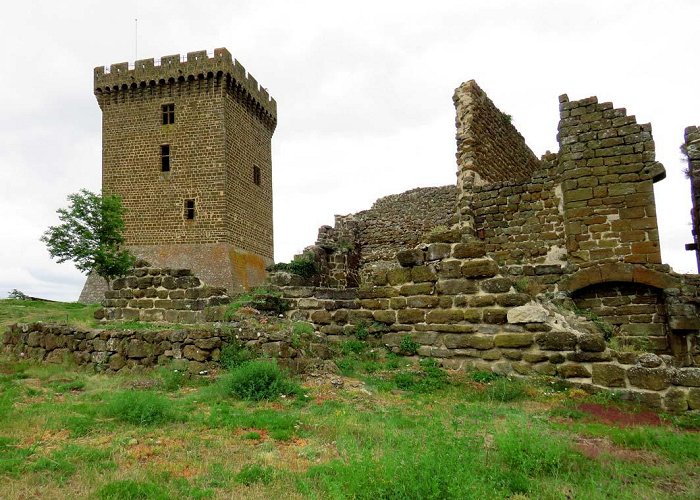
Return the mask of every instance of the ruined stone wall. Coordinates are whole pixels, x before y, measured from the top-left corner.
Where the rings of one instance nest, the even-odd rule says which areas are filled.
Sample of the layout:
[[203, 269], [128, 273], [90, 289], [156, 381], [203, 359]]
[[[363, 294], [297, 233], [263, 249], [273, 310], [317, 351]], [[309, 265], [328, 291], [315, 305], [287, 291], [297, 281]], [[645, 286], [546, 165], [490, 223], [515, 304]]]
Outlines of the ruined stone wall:
[[[396, 256], [403, 266], [375, 275], [376, 285], [368, 288], [342, 290], [310, 287], [281, 287], [291, 306], [290, 317], [310, 321], [330, 338], [342, 339], [354, 335], [361, 325], [382, 344], [398, 353], [407, 354], [405, 346], [415, 342], [418, 356], [435, 358], [446, 368], [487, 370], [505, 374], [558, 376], [585, 387], [619, 390], [623, 396], [650, 406], [676, 412], [700, 408], [700, 368], [680, 367], [673, 357], [666, 355], [644, 354], [612, 349], [606, 343], [603, 332], [593, 323], [567, 309], [564, 302], [560, 309], [549, 303], [546, 307], [533, 302], [528, 294], [519, 291], [516, 278], [501, 274], [496, 263], [485, 255], [484, 247], [478, 241], [454, 244], [438, 243], [429, 245], [425, 250], [413, 249], [401, 252]], [[693, 361], [700, 362], [699, 351]]]
[[660, 264], [661, 260], [653, 183], [666, 175], [663, 166], [655, 160], [655, 149], [650, 124], [638, 125], [634, 116], [628, 116], [624, 108], [614, 108], [612, 103], [599, 103], [595, 97], [570, 102], [565, 95], [560, 97], [559, 150], [559, 165], [562, 177], [568, 253], [570, 261], [583, 267], [598, 263], [619, 261], [644, 264]]
[[395, 266], [394, 257], [397, 251], [415, 246], [423, 240], [424, 235], [439, 226], [448, 227], [455, 219], [455, 208], [457, 189], [452, 186], [413, 189], [400, 194], [392, 195], [378, 199], [370, 209], [353, 214], [335, 217], [335, 227], [322, 226], [319, 230], [316, 246], [324, 250], [326, 261], [323, 266], [322, 283], [326, 286], [337, 287], [356, 286], [369, 275], [371, 269]]
[[562, 194], [553, 169], [543, 169], [537, 171], [529, 180], [520, 182], [499, 182], [475, 187], [473, 195], [473, 208], [476, 232], [482, 230], [487, 252], [501, 263], [510, 265], [527, 263], [532, 264], [564, 264], [566, 260], [564, 223]]
[[228, 304], [230, 300], [224, 288], [207, 286], [188, 269], [164, 269], [144, 266], [135, 268], [127, 277], [115, 279], [112, 283], [112, 290], [106, 291], [102, 309], [97, 310], [96, 319], [156, 322], [166, 321], [171, 323], [189, 324], [222, 319], [207, 316], [208, 308], [224, 304]]
[[88, 365], [101, 372], [138, 371], [159, 365], [193, 373], [220, 367], [219, 362], [222, 347], [230, 343], [244, 344], [251, 352], [261, 357], [276, 358], [279, 364], [298, 374], [323, 365], [323, 360], [328, 359], [330, 352], [323, 338], [312, 338], [301, 346], [294, 347], [290, 346], [291, 332], [283, 329], [276, 332], [250, 328], [246, 323], [230, 325], [226, 328], [150, 331], [87, 329], [78, 329], [66, 326], [35, 323], [11, 326], [4, 334], [2, 341], [3, 351], [24, 359], [32, 359], [49, 363], [74, 362], [80, 365]]
[[695, 249], [698, 272], [700, 272], [700, 127], [694, 126], [686, 128], [684, 134], [684, 143], [683, 148], [688, 160], [688, 171], [687, 171], [691, 186], [692, 207], [691, 211], [692, 231], [693, 243], [687, 246], [688, 249]]

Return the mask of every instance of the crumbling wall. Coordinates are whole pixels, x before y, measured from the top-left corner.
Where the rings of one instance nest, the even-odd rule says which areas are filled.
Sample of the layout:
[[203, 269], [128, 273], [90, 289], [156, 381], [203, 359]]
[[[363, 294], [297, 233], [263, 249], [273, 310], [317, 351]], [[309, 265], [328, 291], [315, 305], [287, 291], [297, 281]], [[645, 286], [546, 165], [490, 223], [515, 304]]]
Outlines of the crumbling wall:
[[499, 110], [473, 79], [456, 88], [453, 98], [456, 109], [456, 131], [459, 199], [458, 203], [460, 222], [465, 228], [473, 229], [472, 194], [476, 186], [485, 183], [527, 179], [540, 165], [539, 160], [525, 143], [524, 139], [511, 123], [512, 117]]
[[687, 157], [688, 163], [688, 168], [687, 173], [691, 186], [692, 207], [691, 211], [692, 231], [693, 243], [686, 245], [686, 250], [694, 250], [696, 254], [698, 272], [700, 272], [700, 127], [694, 126], [690, 126], [685, 129], [684, 136], [684, 144], [682, 148]]
[[115, 279], [112, 283], [112, 289], [105, 292], [104, 307], [96, 312], [96, 319], [156, 322], [163, 321], [174, 323], [191, 324], [213, 319], [206, 316], [207, 308], [227, 304], [230, 300], [224, 287], [208, 287], [188, 269], [174, 269], [149, 267], [147, 263], [139, 260], [136, 267], [126, 277]]
[[634, 116], [627, 116], [625, 108], [615, 108], [611, 102], [599, 103], [596, 96], [572, 102], [564, 94], [560, 99], [560, 118], [558, 139], [560, 144], [559, 159], [563, 190], [568, 254], [570, 261], [583, 267], [604, 262], [622, 262], [645, 264], [660, 264], [661, 260], [653, 183], [666, 175], [662, 165], [655, 161], [655, 148], [650, 124], [638, 125]]
[[[566, 259], [562, 192], [559, 188], [554, 167], [537, 170], [531, 178], [525, 181], [508, 181], [492, 183], [474, 187], [472, 204], [477, 235], [484, 240], [488, 254], [493, 256], [498, 262], [509, 265], [524, 264], [564, 264]], [[556, 155], [548, 155], [543, 158], [548, 165], [556, 162]]]

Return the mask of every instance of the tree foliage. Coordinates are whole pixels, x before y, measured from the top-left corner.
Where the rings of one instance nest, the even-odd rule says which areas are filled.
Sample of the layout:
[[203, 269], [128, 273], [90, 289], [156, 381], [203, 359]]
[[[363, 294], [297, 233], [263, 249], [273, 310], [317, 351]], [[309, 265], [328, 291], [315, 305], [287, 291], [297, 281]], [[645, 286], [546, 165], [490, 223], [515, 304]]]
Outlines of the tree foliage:
[[135, 258], [128, 250], [122, 248], [124, 241], [123, 235], [124, 223], [123, 218], [124, 210], [119, 197], [111, 195], [99, 195], [84, 189], [68, 196], [69, 207], [57, 210], [61, 224], [49, 227], [40, 240], [46, 244], [52, 258], [57, 258], [58, 262], [73, 261], [79, 270], [86, 273], [94, 272], [106, 280], [108, 287], [112, 278], [124, 275], [133, 265]]

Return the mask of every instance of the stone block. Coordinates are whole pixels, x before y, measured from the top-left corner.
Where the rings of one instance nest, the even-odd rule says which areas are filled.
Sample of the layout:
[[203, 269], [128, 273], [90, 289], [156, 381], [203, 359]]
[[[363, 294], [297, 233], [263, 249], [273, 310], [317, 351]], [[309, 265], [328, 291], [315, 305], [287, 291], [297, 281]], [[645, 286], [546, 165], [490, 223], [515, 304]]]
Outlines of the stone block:
[[425, 259], [425, 255], [423, 251], [419, 249], [411, 249], [409, 250], [402, 250], [396, 253], [396, 257], [401, 266], [406, 267], [410, 267], [420, 265], [424, 263]]
[[[332, 315], [329, 311], [325, 310], [319, 310], [311, 312], [310, 317], [311, 322], [318, 324], [330, 324], [332, 321]], [[333, 314], [337, 314], [341, 311], [337, 311]]]
[[431, 266], [426, 265], [422, 266], [416, 266], [411, 269], [411, 278], [414, 283], [431, 282], [437, 281], [438, 277], [435, 269]]
[[667, 391], [663, 398], [663, 406], [668, 412], [675, 413], [681, 413], [688, 410], [688, 395], [686, 391], [682, 389], [673, 387]]
[[391, 324], [396, 322], [396, 311], [390, 310], [376, 310], [372, 312], [373, 316], [373, 319], [378, 322], [387, 324]]
[[448, 334], [443, 336], [443, 342], [446, 347], [452, 349], [474, 348], [475, 349], [484, 350], [493, 348], [495, 345], [493, 336], [476, 334]]
[[514, 324], [525, 323], [543, 323], [547, 320], [548, 313], [546, 309], [538, 303], [532, 302], [531, 304], [515, 307], [509, 310], [508, 309], [507, 317], [508, 323]]
[[502, 293], [507, 292], [511, 289], [512, 284], [511, 280], [507, 278], [495, 278], [491, 279], [488, 279], [481, 282], [480, 286], [483, 291], [487, 293]]
[[690, 388], [688, 394], [688, 403], [691, 410], [700, 410], [700, 389], [696, 388]]
[[136, 339], [132, 339], [128, 344], [127, 349], [127, 357], [137, 359], [148, 357], [152, 354], [153, 346], [152, 346], [141, 340]]
[[544, 362], [533, 365], [533, 369], [537, 374], [552, 376], [556, 375], [557, 371], [556, 365], [548, 362]]
[[419, 295], [415, 296], [407, 297], [407, 307], [412, 308], [433, 308], [437, 306], [439, 302], [438, 297], [431, 295]]
[[605, 339], [603, 335], [598, 333], [585, 333], [579, 336], [578, 343], [579, 347], [582, 351], [591, 352], [601, 352], [605, 351], [606, 347], [606, 343]]
[[422, 283], [412, 284], [407, 284], [400, 286], [399, 293], [404, 296], [415, 295], [429, 295], [433, 293], [434, 287], [432, 282], [426, 282]]
[[426, 322], [431, 323], [436, 323], [440, 324], [449, 323], [457, 323], [463, 320], [463, 311], [458, 309], [435, 309], [428, 312], [425, 317]]
[[501, 306], [510, 308], [513, 307], [519, 307], [524, 305], [528, 303], [531, 299], [529, 295], [524, 293], [505, 293], [507, 294], [498, 295], [496, 298], [496, 303]]
[[507, 312], [505, 309], [491, 308], [487, 308], [482, 311], [482, 322], [489, 324], [505, 324], [507, 321]]
[[495, 345], [498, 347], [511, 348], [524, 347], [528, 347], [533, 344], [534, 336], [532, 333], [503, 333], [501, 334], [497, 334], [494, 338]]
[[451, 249], [451, 245], [447, 243], [433, 243], [428, 246], [425, 255], [426, 260], [430, 261], [439, 260], [446, 258], [450, 256]]
[[476, 293], [477, 287], [474, 281], [467, 279], [440, 279], [436, 284], [436, 292], [439, 294], [453, 295], [462, 294], [469, 294]]
[[425, 312], [419, 309], [407, 309], [409, 308], [397, 311], [397, 319], [399, 323], [410, 324], [423, 322], [425, 318]]
[[597, 363], [592, 365], [592, 382], [597, 385], [601, 385], [607, 387], [626, 387], [625, 374], [625, 370], [624, 368], [614, 364], [609, 364]]
[[643, 367], [648, 368], [655, 368], [660, 366], [663, 364], [663, 360], [657, 355], [652, 353], [645, 353], [640, 355], [637, 359], [637, 363]]
[[179, 310], [178, 313], [178, 323], [185, 324], [193, 324], [197, 322], [198, 316], [198, 311]]
[[492, 277], [498, 274], [498, 266], [495, 261], [488, 259], [477, 259], [475, 260], [467, 261], [463, 263], [461, 268], [462, 272], [462, 276], [469, 278], [488, 277]]
[[668, 388], [671, 384], [671, 370], [664, 367], [656, 368], [647, 368], [640, 366], [635, 366], [627, 369], [627, 376], [631, 385], [644, 389], [658, 391]]
[[700, 387], [700, 368], [694, 367], [688, 367], [684, 368], [679, 368], [674, 371], [672, 377], [672, 383], [675, 385], [689, 387]]
[[486, 254], [485, 244], [480, 241], [469, 241], [471, 242], [458, 243], [453, 246], [452, 251], [452, 257], [459, 259], [468, 259], [484, 257]]
[[536, 340], [541, 349], [555, 351], [570, 351], [575, 349], [577, 342], [577, 336], [573, 332], [561, 331], [552, 331], [548, 332], [537, 333]]
[[461, 268], [462, 262], [458, 260], [442, 260], [436, 267], [436, 271], [439, 278], [457, 278], [461, 276]]
[[568, 361], [581, 362], [593, 362], [612, 361], [612, 356], [610, 351], [598, 352], [587, 352], [580, 351], [576, 352], [571, 352], [566, 354], [566, 358]]
[[398, 285], [406, 283], [411, 281], [411, 273], [410, 269], [404, 268], [397, 268], [389, 270], [386, 274], [387, 280], [390, 285]]
[[470, 323], [480, 323], [482, 320], [482, 309], [477, 309], [470, 308], [468, 309], [463, 309], [463, 319]]
[[524, 352], [522, 359], [529, 363], [537, 363], [548, 360], [548, 356], [541, 352]]
[[587, 378], [591, 377], [591, 374], [586, 366], [580, 364], [574, 363], [565, 363], [557, 366], [557, 372], [561, 377], [566, 378]]

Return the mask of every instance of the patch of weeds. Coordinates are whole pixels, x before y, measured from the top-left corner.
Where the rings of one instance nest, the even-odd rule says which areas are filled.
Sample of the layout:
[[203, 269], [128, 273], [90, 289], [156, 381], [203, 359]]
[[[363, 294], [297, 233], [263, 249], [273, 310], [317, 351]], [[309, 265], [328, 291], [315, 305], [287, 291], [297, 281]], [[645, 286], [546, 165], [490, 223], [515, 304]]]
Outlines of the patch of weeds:
[[447, 373], [439, 367], [438, 363], [433, 359], [429, 358], [420, 361], [420, 371], [402, 371], [395, 374], [392, 380], [398, 389], [420, 393], [428, 393], [436, 391], [445, 387], [449, 384]]
[[59, 450], [54, 451], [50, 456], [40, 458], [29, 467], [29, 471], [50, 473], [59, 481], [64, 481], [74, 474], [79, 469], [105, 470], [117, 467], [111, 459], [111, 451], [85, 447], [71, 444]]
[[361, 362], [357, 359], [352, 357], [342, 357], [344, 358], [339, 358], [334, 361], [339, 370], [341, 374], [345, 376], [349, 376], [353, 375], [357, 372], [359, 363]]
[[289, 380], [287, 375], [279, 367], [276, 362], [265, 360], [256, 360], [244, 364], [232, 370], [224, 382], [230, 394], [240, 399], [250, 401], [272, 400], [277, 398], [281, 395], [300, 395], [302, 391], [299, 385]]
[[360, 321], [355, 326], [354, 335], [358, 341], [366, 341], [369, 336], [369, 327], [366, 322]]
[[700, 437], [697, 433], [677, 432], [671, 429], [666, 429], [658, 427], [631, 427], [629, 428], [608, 428], [605, 432], [615, 444], [631, 448], [648, 450], [662, 453], [675, 460], [700, 460]]
[[530, 425], [515, 425], [509, 426], [504, 430], [495, 434], [494, 439], [498, 452], [498, 457], [508, 468], [510, 472], [522, 476], [558, 476], [573, 469], [578, 463], [582, 462], [582, 456], [573, 451], [564, 439], [544, 432]]
[[559, 406], [551, 409], [549, 413], [551, 417], [557, 418], [575, 420], [579, 420], [585, 417], [585, 413], [573, 407], [569, 406]]
[[19, 476], [23, 470], [28, 458], [32, 456], [35, 450], [34, 446], [25, 448], [18, 445], [16, 440], [12, 438], [0, 436], [0, 475]]
[[400, 358], [396, 353], [391, 352], [387, 354], [385, 361], [385, 365], [386, 369], [391, 370], [398, 369], [401, 365]]
[[469, 378], [473, 381], [479, 383], [489, 383], [501, 377], [497, 374], [489, 371], [474, 371], [469, 374]]
[[615, 336], [609, 342], [609, 347], [614, 350], [621, 352], [643, 353], [651, 351], [651, 343], [648, 337], [638, 336], [639, 337]]
[[135, 425], [146, 426], [162, 424], [179, 420], [179, 416], [175, 410], [174, 403], [163, 395], [148, 391], [130, 391], [117, 393], [110, 398], [106, 403], [105, 412], [107, 416], [112, 417], [120, 421]]
[[512, 379], [505, 377], [499, 377], [488, 383], [484, 394], [487, 400], [499, 402], [503, 403], [520, 400], [524, 399], [527, 395], [523, 384], [520, 380]]
[[612, 338], [615, 330], [613, 326], [593, 311], [589, 309], [581, 309], [575, 306], [573, 312], [576, 314], [584, 317], [595, 324], [598, 329], [603, 335], [606, 341], [610, 341]]
[[160, 383], [159, 385], [161, 389], [167, 392], [173, 392], [178, 390], [188, 382], [189, 378], [189, 374], [185, 371], [169, 368], [161, 368], [158, 372]]
[[622, 395], [620, 392], [613, 390], [598, 392], [590, 396], [589, 401], [600, 404], [605, 406], [614, 405], [618, 405], [623, 403]]
[[132, 480], [118, 480], [107, 483], [98, 490], [96, 494], [100, 500], [167, 500], [171, 497], [160, 485], [150, 482], [144, 482]]
[[258, 440], [262, 439], [260, 433], [253, 431], [249, 432], [247, 432], [242, 435], [242, 439], [251, 440]]
[[267, 485], [271, 483], [274, 477], [275, 472], [273, 468], [255, 464], [247, 464], [236, 475], [234, 478], [235, 482], [248, 486], [254, 484], [259, 483]]
[[234, 340], [228, 343], [221, 348], [220, 355], [220, 362], [221, 366], [228, 370], [231, 370], [241, 366], [249, 361], [253, 358], [253, 354], [239, 342]]
[[233, 473], [222, 464], [218, 463], [213, 463], [208, 469], [207, 475], [202, 478], [202, 482], [205, 487], [212, 488], [223, 488], [229, 485], [233, 478]]
[[266, 430], [274, 440], [288, 440], [294, 435], [299, 424], [296, 414], [267, 409], [252, 411], [233, 407], [229, 405], [221, 404], [212, 407], [211, 413], [206, 421], [206, 425], [214, 427], [226, 427], [244, 429], [259, 429]]
[[56, 380], [50, 382], [48, 384], [55, 392], [59, 393], [76, 392], [81, 391], [85, 388], [86, 384], [83, 380]]
[[361, 340], [351, 338], [342, 343], [341, 348], [341, 353], [344, 355], [359, 355], [366, 351], [368, 347], [367, 343]]
[[687, 413], [689, 414], [677, 415], [666, 417], [678, 428], [688, 430], [700, 430], [700, 414], [696, 413]]
[[417, 354], [418, 348], [419, 350], [420, 345], [414, 341], [409, 335], [402, 337], [402, 338], [399, 344], [399, 349], [403, 354], [411, 356]]
[[317, 447], [308, 445], [300, 449], [296, 455], [300, 457], [310, 461], [315, 461], [319, 459], [321, 455], [321, 453]]
[[69, 431], [72, 438], [86, 436], [94, 429], [97, 427], [98, 423], [93, 415], [68, 415], [62, 418], [59, 421], [61, 427], [66, 429]]

